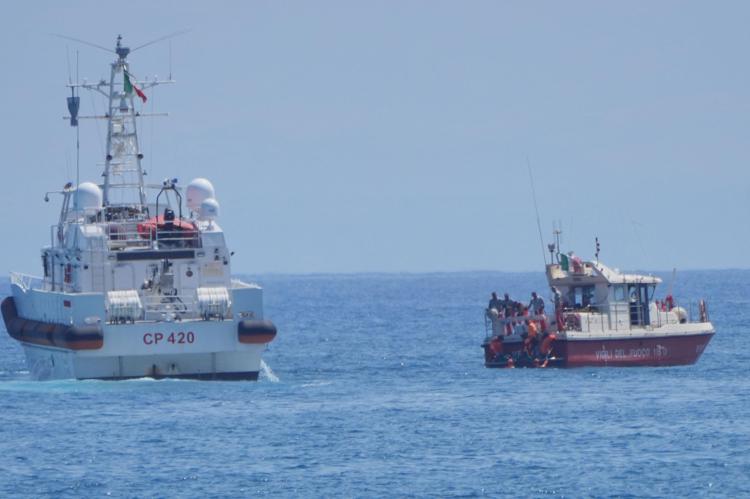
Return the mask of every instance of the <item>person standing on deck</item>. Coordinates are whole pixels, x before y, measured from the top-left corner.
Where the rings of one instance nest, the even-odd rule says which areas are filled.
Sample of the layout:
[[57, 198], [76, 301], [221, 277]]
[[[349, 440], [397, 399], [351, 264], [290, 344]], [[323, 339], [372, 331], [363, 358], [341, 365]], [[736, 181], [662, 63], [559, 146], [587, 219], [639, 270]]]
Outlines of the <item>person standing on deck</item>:
[[555, 312], [555, 318], [558, 332], [562, 332], [564, 328], [563, 311], [563, 306], [562, 295], [558, 288], [552, 286], [551, 289], [553, 293], [554, 298]]
[[510, 298], [508, 293], [504, 293], [504, 297], [503, 300], [500, 300], [499, 303], [506, 317], [510, 317], [512, 310], [512, 306], [513, 302]]
[[488, 305], [488, 310], [490, 310], [494, 309], [501, 313], [502, 309], [502, 303], [499, 299], [496, 292], [492, 292], [491, 294], [491, 298]]
[[[504, 298], [499, 303], [501, 308], [500, 309], [502, 312], [502, 317], [507, 319], [511, 317], [512, 315], [513, 302], [510, 298], [508, 293], [504, 293]], [[505, 334], [508, 335], [512, 334], [512, 330], [510, 321], [505, 321]]]
[[532, 292], [531, 296], [531, 300], [528, 306], [529, 309], [533, 315], [542, 315], [544, 312], [544, 301], [542, 297], [538, 296], [536, 292]]

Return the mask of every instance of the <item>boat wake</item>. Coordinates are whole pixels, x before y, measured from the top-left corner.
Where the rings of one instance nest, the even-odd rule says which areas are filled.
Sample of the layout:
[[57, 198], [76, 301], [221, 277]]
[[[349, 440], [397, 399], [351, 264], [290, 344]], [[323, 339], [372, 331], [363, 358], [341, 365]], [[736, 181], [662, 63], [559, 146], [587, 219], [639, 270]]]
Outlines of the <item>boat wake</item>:
[[281, 381], [274, 373], [270, 367], [266, 363], [264, 360], [261, 360], [260, 365], [260, 374], [262, 378], [274, 383]]

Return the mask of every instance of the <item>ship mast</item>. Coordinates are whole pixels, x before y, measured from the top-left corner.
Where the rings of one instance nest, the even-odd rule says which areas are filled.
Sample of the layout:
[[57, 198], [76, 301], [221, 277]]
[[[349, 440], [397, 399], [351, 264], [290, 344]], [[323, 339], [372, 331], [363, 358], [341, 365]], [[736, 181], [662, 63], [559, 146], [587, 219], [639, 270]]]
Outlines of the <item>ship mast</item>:
[[139, 147], [133, 91], [126, 91], [126, 78], [131, 78], [127, 59], [130, 49], [121, 45], [122, 36], [118, 35], [116, 47], [117, 60], [111, 64], [111, 74], [109, 88], [108, 122], [103, 192], [104, 208], [111, 214], [124, 211], [128, 208], [132, 208], [132, 214], [143, 213], [146, 208], [146, 201], [143, 170], [141, 164], [142, 154]]
[[142, 219], [148, 216], [148, 208], [142, 164], [143, 155], [140, 149], [137, 130], [136, 118], [146, 116], [165, 116], [165, 113], [147, 114], [136, 112], [135, 107], [136, 92], [165, 83], [173, 83], [173, 80], [153, 80], [137, 82], [131, 72], [127, 58], [132, 49], [122, 45], [122, 36], [118, 34], [115, 51], [117, 58], [111, 65], [111, 71], [109, 83], [103, 80], [95, 84], [77, 83], [68, 85], [97, 91], [108, 99], [108, 107], [105, 116], [81, 116], [81, 118], [107, 119], [106, 156], [102, 176], [103, 206], [108, 220]]

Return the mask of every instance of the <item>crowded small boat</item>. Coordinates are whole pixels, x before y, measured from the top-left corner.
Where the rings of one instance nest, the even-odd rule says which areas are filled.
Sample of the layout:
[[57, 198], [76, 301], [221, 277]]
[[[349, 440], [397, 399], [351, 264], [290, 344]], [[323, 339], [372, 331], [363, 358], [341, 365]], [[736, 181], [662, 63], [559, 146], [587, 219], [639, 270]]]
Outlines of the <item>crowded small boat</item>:
[[566, 254], [555, 252], [559, 245], [550, 244], [551, 263], [546, 264], [546, 275], [549, 286], [549, 306], [537, 292], [532, 293], [528, 304], [513, 299], [505, 292], [501, 300], [494, 291], [485, 313], [485, 339], [483, 345], [486, 367], [553, 367], [602, 366], [663, 366], [692, 364], [696, 362], [714, 335], [714, 328], [709, 319], [707, 304], [704, 300], [681, 306], [670, 293], [659, 298], [656, 287], [663, 281], [656, 276], [624, 273], [603, 264], [597, 257], [591, 261], [584, 261], [572, 252]]

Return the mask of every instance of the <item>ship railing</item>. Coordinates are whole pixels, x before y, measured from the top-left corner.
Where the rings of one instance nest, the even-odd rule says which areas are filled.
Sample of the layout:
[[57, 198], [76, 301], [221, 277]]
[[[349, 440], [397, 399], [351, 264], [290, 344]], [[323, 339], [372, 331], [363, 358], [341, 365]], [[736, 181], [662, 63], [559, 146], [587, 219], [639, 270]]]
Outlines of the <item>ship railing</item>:
[[[107, 222], [106, 224], [102, 224], [107, 241], [107, 249], [122, 249], [128, 247], [140, 247], [149, 248], [153, 246], [150, 237], [142, 237], [137, 230], [137, 223], [131, 222]], [[50, 233], [51, 246], [54, 248], [60, 248], [65, 246], [64, 235], [64, 224], [56, 224], [51, 226]]]
[[107, 247], [111, 250], [118, 250], [128, 248], [150, 248], [154, 246], [151, 238], [151, 234], [147, 232], [142, 234], [138, 230], [138, 224], [133, 222], [108, 222], [105, 227], [105, 231], [107, 238]]
[[710, 322], [710, 315], [708, 309], [708, 303], [704, 300], [697, 301], [691, 300], [687, 304], [687, 308], [675, 300], [672, 307], [669, 311], [664, 304], [657, 303], [656, 310], [656, 314], [652, 314], [651, 319], [652, 326], [659, 327], [663, 325], [681, 323], [692, 323], [696, 322], [701, 323]]
[[152, 227], [144, 227], [139, 223], [127, 222], [109, 222], [106, 227], [109, 248], [114, 250], [135, 247], [151, 248], [155, 247], [162, 248], [174, 247], [179, 248], [197, 248], [201, 246], [200, 234], [198, 230], [188, 230], [160, 228], [156, 230]]
[[509, 317], [493, 316], [490, 309], [486, 309], [484, 314], [485, 330], [485, 335], [487, 339], [493, 336], [501, 336], [520, 335], [522, 328], [526, 321], [534, 321], [539, 324], [543, 322], [546, 324], [547, 328], [551, 328], [550, 317], [546, 315], [534, 315]]
[[141, 301], [144, 309], [144, 316], [145, 320], [165, 320], [169, 321], [173, 320], [190, 319], [198, 318], [200, 315], [197, 300], [194, 295], [146, 295], [141, 297]]
[[[603, 331], [609, 329], [617, 330], [624, 329], [629, 329], [629, 324], [623, 323], [620, 319], [617, 306], [609, 313], [602, 311], [599, 307], [591, 305], [580, 309], [565, 309], [561, 314], [564, 331], [590, 332], [597, 331]], [[626, 314], [622, 314], [624, 319]]]
[[630, 303], [612, 303], [605, 307], [590, 306], [582, 309], [566, 309], [562, 315], [565, 330], [591, 333], [608, 330], [627, 331], [636, 328], [656, 328], [668, 325], [699, 322], [709, 322], [708, 305], [702, 300], [697, 302], [688, 300], [687, 309], [675, 301], [671, 309], [667, 310], [658, 304], [652, 308], [653, 303], [648, 305], [648, 318], [643, 306], [632, 307]]
[[19, 287], [23, 290], [26, 291], [33, 289], [38, 289], [42, 288], [44, 283], [44, 279], [40, 277], [22, 273], [16, 272], [10, 272], [9, 277], [10, 283]]
[[608, 330], [621, 331], [628, 331], [634, 328], [656, 328], [668, 325], [710, 321], [708, 306], [704, 299], [697, 302], [688, 300], [686, 309], [676, 300], [670, 310], [663, 309], [658, 303], [656, 307], [648, 306], [648, 321], [643, 307], [632, 307], [628, 302], [612, 303], [602, 306], [591, 305], [584, 308], [565, 308], [557, 318], [555, 313], [547, 315], [509, 317], [493, 316], [488, 308], [484, 312], [485, 338], [517, 334], [520, 324], [527, 320], [541, 321], [545, 320], [549, 329], [556, 329], [557, 321], [561, 320], [563, 330], [590, 333], [595, 333]]
[[192, 294], [190, 295], [146, 295], [141, 297], [141, 301], [144, 309], [144, 320], [167, 321], [189, 319], [200, 319], [204, 320], [217, 319], [221, 320], [232, 316], [232, 310], [230, 306], [218, 312], [214, 310], [207, 310], [201, 307], [198, 299], [196, 295]]
[[201, 240], [199, 231], [196, 229], [191, 231], [179, 230], [160, 230], [156, 234], [155, 239], [159, 247], [201, 248]]
[[[168, 230], [162, 228], [155, 230], [148, 228], [138, 227], [145, 221], [112, 221], [100, 224], [104, 227], [108, 250], [120, 250], [128, 248], [201, 248], [201, 242], [199, 229], [191, 230], [182, 230], [178, 229]], [[50, 241], [53, 248], [64, 247], [64, 224], [55, 224], [50, 227]]]

